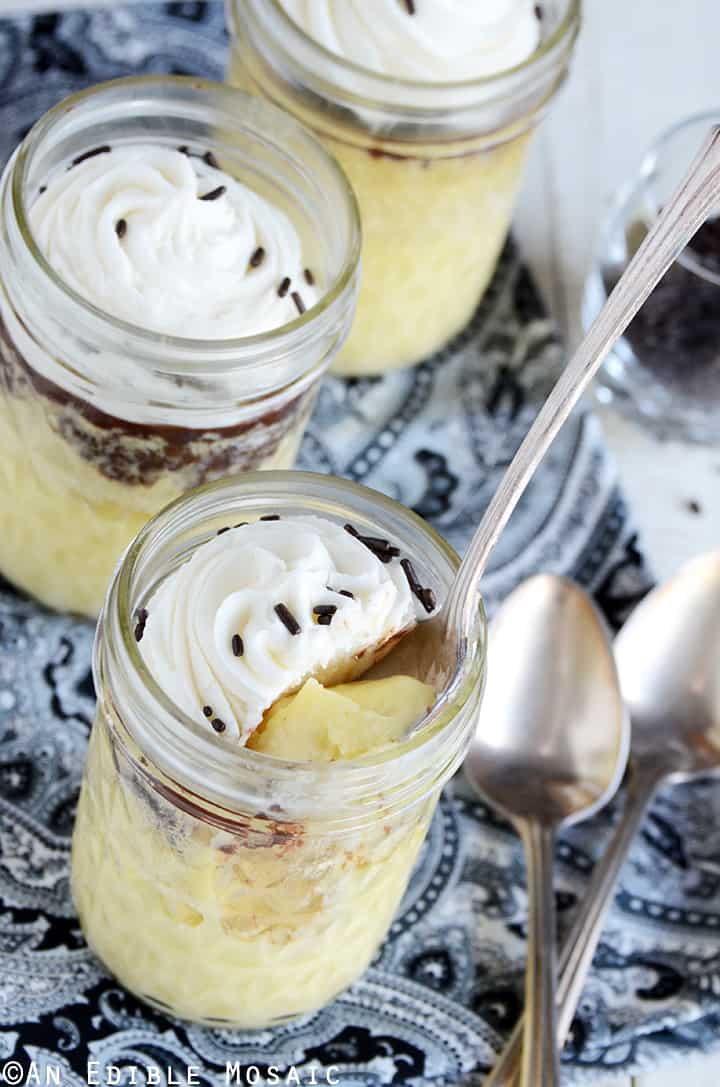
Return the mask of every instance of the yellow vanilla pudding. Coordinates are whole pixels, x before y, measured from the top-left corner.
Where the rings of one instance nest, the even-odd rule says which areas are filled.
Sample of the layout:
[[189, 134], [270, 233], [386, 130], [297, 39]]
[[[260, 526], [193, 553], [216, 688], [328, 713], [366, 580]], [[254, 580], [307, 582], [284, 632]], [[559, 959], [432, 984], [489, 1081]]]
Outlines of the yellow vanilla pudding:
[[149, 517], [184, 491], [230, 472], [292, 465], [322, 374], [344, 341], [354, 311], [359, 232], [354, 200], [340, 171], [319, 144], [274, 109], [222, 86], [166, 77], [103, 84], [60, 104], [35, 126], [7, 166], [0, 191], [0, 574], [52, 607], [96, 616], [118, 557]]
[[579, 22], [579, 2], [558, 0], [539, 5], [530, 0], [372, 0], [229, 0], [233, 38], [229, 82], [281, 105], [315, 130], [345, 169], [359, 200], [363, 229], [363, 269], [357, 316], [349, 339], [334, 368], [346, 374], [372, 374], [415, 363], [437, 350], [467, 324], [489, 282], [506, 237], [532, 131], [545, 112], [565, 76]]
[[[322, 1007], [355, 980], [369, 964], [397, 909], [435, 804], [426, 802], [410, 824], [388, 823], [336, 844], [307, 833], [302, 826], [276, 823], [270, 814], [266, 826], [246, 827], [242, 836], [195, 825], [189, 815], [168, 835], [150, 806], [150, 796], [128, 794], [118, 777], [108, 739], [95, 727], [86, 772], [95, 784], [82, 789], [73, 849], [73, 893], [83, 929], [93, 950], [123, 985], [148, 1001], [192, 1021], [233, 1023], [244, 1028], [257, 1028]], [[405, 707], [395, 716], [381, 712], [386, 701], [397, 707], [396, 684], [421, 716], [433, 701], [433, 692], [413, 678], [401, 677], [366, 682], [363, 707], [347, 691], [304, 688], [283, 711], [279, 740], [291, 726], [293, 758], [332, 761], [345, 744], [345, 728], [355, 728], [352, 747], [359, 756], [403, 733], [415, 719]], [[330, 719], [321, 743], [316, 742], [314, 714], [339, 709], [339, 737]], [[273, 737], [274, 722], [271, 713], [255, 750], [283, 748]]]
[[[415, 674], [372, 676], [373, 666], [436, 607], [436, 595], [449, 583], [454, 563], [449, 553], [403, 511], [404, 531], [391, 539], [367, 531], [367, 523], [328, 515], [291, 509], [262, 521], [255, 508], [234, 508], [227, 524], [193, 537], [193, 501], [207, 526], [208, 497], [243, 485], [227, 482], [182, 500], [145, 529], [113, 579], [95, 650], [100, 695], [73, 837], [72, 888], [86, 940], [119, 981], [140, 997], [188, 1020], [257, 1029], [320, 1008], [353, 982], [369, 965], [399, 906], [443, 783], [461, 759], [481, 693], [483, 630], [480, 614], [464, 683], [440, 712], [437, 690]], [[352, 498], [363, 489], [319, 476], [310, 486], [319, 494], [337, 491]], [[267, 473], [279, 496], [294, 474]], [[181, 550], [168, 542], [175, 530], [183, 536]], [[152, 566], [154, 584], [140, 586]]]

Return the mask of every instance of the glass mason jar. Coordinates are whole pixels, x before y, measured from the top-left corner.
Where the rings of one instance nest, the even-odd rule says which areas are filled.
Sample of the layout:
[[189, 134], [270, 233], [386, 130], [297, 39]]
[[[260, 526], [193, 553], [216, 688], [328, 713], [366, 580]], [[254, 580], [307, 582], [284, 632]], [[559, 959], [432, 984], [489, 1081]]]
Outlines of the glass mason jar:
[[357, 316], [349, 339], [334, 368], [346, 374], [372, 374], [415, 363], [439, 348], [468, 322], [490, 280], [508, 230], [532, 131], [545, 113], [566, 75], [580, 20], [580, 0], [550, 0], [542, 5], [542, 40], [537, 50], [520, 66], [491, 77], [457, 83], [409, 82], [374, 73], [325, 49], [298, 27], [277, 0], [226, 0], [232, 43], [229, 82], [270, 100], [311, 127], [342, 164], [357, 194], [363, 227], [363, 268]]
[[113, 577], [96, 638], [94, 665], [98, 701], [73, 839], [72, 889], [81, 924], [90, 945], [121, 983], [147, 1002], [188, 1020], [256, 1029], [320, 1008], [362, 974], [384, 937], [405, 890], [442, 786], [461, 763], [476, 722], [484, 683], [485, 621], [481, 603], [467, 621], [468, 654], [431, 710], [408, 738], [360, 759], [324, 764], [287, 762], [210, 734], [169, 700], [147, 671], [133, 635], [134, 615], [164, 577], [229, 520], [247, 520], [266, 514], [317, 514], [392, 538], [443, 600], [459, 559], [428, 524], [400, 505], [364, 487], [332, 477], [290, 472], [254, 473], [208, 485], [175, 501], [140, 532]]
[[[36, 124], [7, 165], [0, 190], [0, 573], [50, 606], [91, 615], [98, 613], [112, 569], [120, 554], [147, 519], [180, 493], [231, 471], [292, 465], [321, 376], [345, 340], [355, 308], [360, 247], [359, 221], [355, 200], [341, 170], [318, 142], [291, 119], [265, 103], [227, 87], [188, 78], [160, 77], [122, 80], [98, 86], [63, 101]], [[318, 304], [282, 328], [238, 339], [205, 341], [157, 334], [114, 317], [84, 300], [57, 275], [37, 246], [28, 222], [28, 207], [51, 170], [99, 144], [137, 141], [213, 151], [222, 168], [281, 207], [294, 223], [323, 294]]]
[[[600, 404], [612, 407], [646, 427], [660, 438], [716, 445], [720, 444], [720, 216], [718, 208], [700, 229], [661, 280], [620, 339], [612, 347], [595, 381], [595, 393]], [[614, 196], [595, 245], [592, 263], [585, 287], [582, 316], [585, 330], [591, 325], [661, 211], [668, 204], [709, 129], [720, 120], [718, 109], [687, 117], [662, 133], [644, 153], [636, 171]]]

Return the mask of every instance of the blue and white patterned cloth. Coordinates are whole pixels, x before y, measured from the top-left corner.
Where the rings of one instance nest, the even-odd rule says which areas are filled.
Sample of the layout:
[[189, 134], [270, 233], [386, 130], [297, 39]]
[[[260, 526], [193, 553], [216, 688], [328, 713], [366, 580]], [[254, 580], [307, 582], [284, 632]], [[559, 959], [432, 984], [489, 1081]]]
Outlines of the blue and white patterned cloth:
[[[143, 1084], [153, 1068], [163, 1085], [172, 1067], [176, 1083], [197, 1065], [201, 1084], [224, 1083], [226, 1063], [296, 1070], [302, 1083], [312, 1083], [320, 1066], [338, 1065], [343, 1085], [475, 1085], [498, 1052], [521, 1007], [526, 905], [521, 849], [510, 827], [455, 783], [444, 798], [391, 934], [364, 978], [325, 1011], [271, 1031], [246, 1033], [186, 1026], [143, 1006], [109, 979], [85, 945], [73, 914], [68, 885], [70, 833], [93, 707], [90, 625], [51, 614], [0, 586], [0, 1072], [8, 1061], [63, 1068], [63, 1084], [78, 1087], [86, 1081], [87, 1061], [121, 1067]], [[468, 329], [447, 349], [408, 372], [371, 380], [327, 379], [301, 451], [302, 467], [348, 475], [392, 494], [431, 520], [461, 550], [563, 361], [561, 346], [523, 266], [509, 246], [488, 294]], [[720, 787], [701, 783], [660, 795], [633, 849], [565, 1054], [566, 1082], [586, 1082], [611, 1069], [630, 1069], [713, 1044], [720, 1034]], [[125, 74], [173, 71], [222, 78], [226, 52], [222, 10], [216, 4], [172, 3], [0, 21], [0, 155], [4, 160], [35, 119], [58, 99], [90, 83]], [[592, 590], [611, 621], [618, 625], [647, 587], [647, 575], [595, 419], [582, 410], [562, 432], [509, 527], [484, 586], [491, 607], [521, 578], [541, 568], [570, 574]], [[557, 853], [557, 883], [560, 920], [565, 929], [617, 816], [617, 807], [563, 837]]]

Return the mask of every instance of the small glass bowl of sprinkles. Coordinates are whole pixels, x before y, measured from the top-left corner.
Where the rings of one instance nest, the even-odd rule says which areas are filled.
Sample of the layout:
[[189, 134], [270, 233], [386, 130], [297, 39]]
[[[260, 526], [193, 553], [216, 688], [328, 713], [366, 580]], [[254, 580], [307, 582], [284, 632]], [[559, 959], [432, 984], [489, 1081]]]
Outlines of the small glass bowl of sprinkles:
[[[596, 396], [602, 404], [609, 405], [661, 437], [714, 445], [720, 441], [720, 206], [678, 257], [610, 353], [596, 381]], [[644, 155], [636, 173], [616, 194], [597, 241], [592, 266], [586, 282], [583, 305], [583, 324], [588, 328], [676, 187], [709, 127], [720, 122], [720, 110], [691, 116], [665, 131]]]

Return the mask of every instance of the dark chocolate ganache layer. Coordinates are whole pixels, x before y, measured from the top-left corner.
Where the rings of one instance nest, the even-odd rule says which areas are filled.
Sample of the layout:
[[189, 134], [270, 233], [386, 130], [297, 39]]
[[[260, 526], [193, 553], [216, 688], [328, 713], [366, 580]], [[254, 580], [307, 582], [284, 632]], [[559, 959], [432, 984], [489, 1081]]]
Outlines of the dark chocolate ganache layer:
[[313, 385], [296, 394], [288, 393], [288, 399], [278, 406], [276, 398], [268, 410], [263, 411], [262, 400], [258, 402], [257, 417], [233, 425], [205, 430], [182, 426], [133, 422], [108, 413], [38, 373], [17, 349], [4, 323], [0, 319], [0, 381], [8, 397], [44, 399], [48, 425], [108, 479], [131, 485], [150, 486], [164, 473], [184, 473], [183, 490], [233, 472], [257, 468], [274, 456], [288, 433], [302, 424], [311, 407], [315, 389]]

